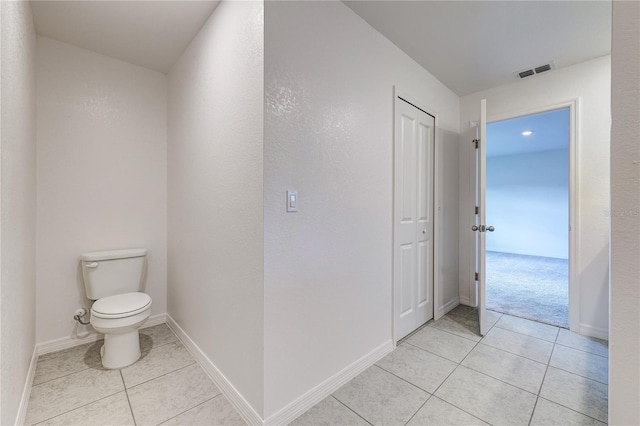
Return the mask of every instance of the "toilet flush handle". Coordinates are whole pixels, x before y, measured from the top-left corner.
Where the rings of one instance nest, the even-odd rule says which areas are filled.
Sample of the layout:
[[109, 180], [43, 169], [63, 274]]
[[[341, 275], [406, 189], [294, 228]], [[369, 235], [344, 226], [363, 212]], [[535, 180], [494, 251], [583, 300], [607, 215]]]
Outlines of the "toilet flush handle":
[[86, 267], [89, 268], [97, 268], [99, 264], [98, 262], [94, 262], [86, 264]]

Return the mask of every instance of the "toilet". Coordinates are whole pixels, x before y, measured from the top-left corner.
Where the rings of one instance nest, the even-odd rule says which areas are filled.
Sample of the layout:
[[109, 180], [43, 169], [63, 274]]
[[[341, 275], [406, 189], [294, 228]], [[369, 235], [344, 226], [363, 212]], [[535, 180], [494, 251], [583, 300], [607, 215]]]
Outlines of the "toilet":
[[152, 300], [150, 296], [140, 291], [142, 287], [147, 249], [122, 249], [118, 250], [97, 251], [83, 253], [80, 257], [85, 288], [87, 297], [94, 302], [90, 310], [90, 323], [97, 332], [104, 334], [104, 343], [101, 349], [102, 365], [108, 369], [119, 369], [134, 363], [141, 357], [138, 328], [150, 317]]

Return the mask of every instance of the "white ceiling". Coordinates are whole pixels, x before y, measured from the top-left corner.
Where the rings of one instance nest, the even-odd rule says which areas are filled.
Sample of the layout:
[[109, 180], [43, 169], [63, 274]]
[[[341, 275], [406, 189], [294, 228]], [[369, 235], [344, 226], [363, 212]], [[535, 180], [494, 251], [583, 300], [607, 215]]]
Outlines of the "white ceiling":
[[346, 5], [420, 64], [442, 82], [460, 96], [516, 81], [513, 72], [544, 64], [553, 59], [559, 68], [609, 54], [611, 42], [611, 1], [594, 1], [399, 1], [345, 1]]
[[164, 73], [167, 73], [206, 21], [221, 0], [177, 1], [32, 1], [31, 5], [37, 34], [45, 36]]
[[[344, 3], [460, 96], [515, 81], [514, 72], [555, 60], [557, 67], [563, 67], [610, 53], [611, 3], [605, 0], [597, 1], [426, 1], [371, 1], [345, 1]], [[31, 0], [36, 30], [39, 34], [165, 73], [171, 68], [218, 4], [220, 0], [128, 1], [79, 1]]]

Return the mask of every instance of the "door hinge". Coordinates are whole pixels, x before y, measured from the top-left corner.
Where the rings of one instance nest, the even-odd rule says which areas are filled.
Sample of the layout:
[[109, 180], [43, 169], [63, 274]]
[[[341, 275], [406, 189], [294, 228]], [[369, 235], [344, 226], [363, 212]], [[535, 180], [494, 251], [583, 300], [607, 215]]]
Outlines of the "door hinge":
[[477, 148], [478, 150], [479, 144], [479, 139], [475, 139], [471, 142], [474, 144], [476, 150]]
[[479, 213], [479, 206], [475, 206], [475, 214], [478, 215]]
[[475, 274], [475, 281], [479, 281], [479, 274], [477, 271]]

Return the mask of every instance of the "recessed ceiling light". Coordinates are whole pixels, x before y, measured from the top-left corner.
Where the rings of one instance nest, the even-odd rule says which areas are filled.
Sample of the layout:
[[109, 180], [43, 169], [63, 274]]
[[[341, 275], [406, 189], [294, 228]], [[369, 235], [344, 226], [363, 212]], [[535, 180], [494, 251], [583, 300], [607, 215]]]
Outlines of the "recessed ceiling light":
[[526, 130], [522, 132], [522, 135], [525, 136], [529, 136], [533, 134], [533, 131], [529, 130]]

